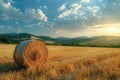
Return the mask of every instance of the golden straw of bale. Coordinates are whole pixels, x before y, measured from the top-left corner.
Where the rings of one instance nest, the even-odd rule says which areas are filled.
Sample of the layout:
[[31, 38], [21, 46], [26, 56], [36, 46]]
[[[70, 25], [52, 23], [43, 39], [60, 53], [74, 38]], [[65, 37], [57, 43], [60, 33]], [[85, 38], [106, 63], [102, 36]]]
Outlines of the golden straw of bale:
[[47, 59], [48, 54], [48, 50], [44, 43], [38, 40], [25, 40], [27, 41], [22, 41], [22, 42], [18, 44], [14, 52], [14, 59], [17, 64], [21, 66], [26, 68], [29, 67], [37, 66], [37, 65], [41, 64], [41, 65], [45, 63]]

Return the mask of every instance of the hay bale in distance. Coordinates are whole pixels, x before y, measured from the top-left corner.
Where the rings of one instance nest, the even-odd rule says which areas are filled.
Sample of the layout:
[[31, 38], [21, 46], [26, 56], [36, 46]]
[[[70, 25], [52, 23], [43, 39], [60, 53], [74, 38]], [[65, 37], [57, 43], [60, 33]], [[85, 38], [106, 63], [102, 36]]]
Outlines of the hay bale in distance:
[[26, 68], [27, 67], [31, 67], [36, 66], [40, 64], [42, 65], [46, 62], [48, 54], [48, 50], [44, 43], [38, 40], [25, 40], [27, 41], [22, 41], [22, 42], [18, 44], [14, 52], [14, 56], [13, 54], [15, 62], [19, 65]]

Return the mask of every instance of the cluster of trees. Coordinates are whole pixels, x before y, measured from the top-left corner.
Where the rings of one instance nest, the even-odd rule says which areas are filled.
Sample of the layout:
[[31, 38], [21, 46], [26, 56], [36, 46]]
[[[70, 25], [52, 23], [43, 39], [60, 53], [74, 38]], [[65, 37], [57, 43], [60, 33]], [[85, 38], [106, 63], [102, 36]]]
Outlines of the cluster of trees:
[[31, 36], [37, 39], [42, 40], [45, 44], [50, 45], [65, 46], [78, 46], [93, 47], [115, 47], [120, 48], [120, 44], [119, 40], [120, 42], [120, 37], [105, 36], [101, 37], [90, 37], [92, 38], [85, 37], [69, 38], [53, 38], [46, 36], [37, 36], [30, 34], [26, 33], [23, 33], [19, 34], [0, 34], [0, 43], [15, 44], [16, 44], [22, 41], [27, 40], [33, 39], [31, 37]]
[[[84, 42], [84, 43], [77, 41], [71, 41], [73, 42], [65, 41], [56, 41], [52, 43], [44, 43], [47, 45], [51, 45], [64, 46], [77, 46], [90, 47], [107, 47], [120, 48], [120, 44], [119, 43], [117, 44], [112, 43], [110, 44], [106, 43], [102, 44], [98, 43], [100, 44], [96, 43], [90, 43]], [[2, 37], [4, 38], [0, 38], [0, 43], [12, 44], [16, 44], [20, 42], [21, 41], [23, 40], [16, 40], [10, 39], [6, 37]]]
[[7, 38], [0, 38], [0, 43], [5, 43], [9, 44], [14, 43], [12, 41]]
[[52, 44], [50, 43], [51, 44], [47, 43], [45, 44], [50, 45], [65, 46], [76, 46], [89, 47], [109, 47], [116, 48], [120, 48], [120, 44], [117, 44], [117, 45], [113, 43], [114, 44], [106, 44], [108, 43], [104, 44], [100, 44], [102, 45], [98, 44], [86, 43], [70, 42], [65, 42], [67, 43], [61, 42], [57, 42], [53, 43]]
[[0, 39], [0, 43], [11, 44], [16, 44], [22, 42], [20, 41], [29, 40], [27, 39], [19, 39], [11, 38], [3, 37], [1, 38]]

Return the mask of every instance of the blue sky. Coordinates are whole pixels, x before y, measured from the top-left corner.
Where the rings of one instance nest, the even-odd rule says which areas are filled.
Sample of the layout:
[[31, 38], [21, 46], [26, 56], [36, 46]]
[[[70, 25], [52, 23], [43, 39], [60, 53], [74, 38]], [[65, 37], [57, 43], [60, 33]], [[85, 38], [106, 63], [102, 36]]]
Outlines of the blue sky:
[[0, 33], [29, 33], [37, 35], [47, 36], [56, 37], [68, 37], [87, 36], [93, 36], [106, 35], [110, 35], [119, 36], [120, 34], [120, 8], [120, 0], [0, 0]]

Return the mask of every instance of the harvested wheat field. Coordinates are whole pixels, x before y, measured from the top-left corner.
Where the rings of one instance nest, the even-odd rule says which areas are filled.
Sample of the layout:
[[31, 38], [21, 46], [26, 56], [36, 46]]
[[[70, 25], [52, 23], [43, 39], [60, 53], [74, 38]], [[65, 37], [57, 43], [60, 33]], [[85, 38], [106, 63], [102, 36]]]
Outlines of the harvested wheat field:
[[120, 48], [101, 48], [83, 47], [74, 47], [56, 46], [49, 46], [47, 47], [49, 52], [47, 62], [41, 66], [42, 65], [33, 68], [29, 68], [25, 69], [18, 66], [15, 62], [13, 58], [14, 48], [15, 50], [16, 45], [8, 44], [0, 44], [0, 80], [120, 80]]

